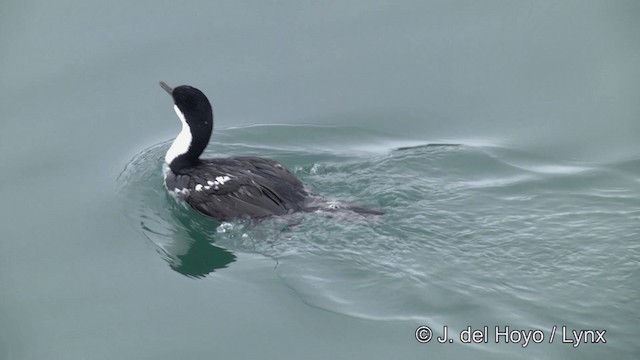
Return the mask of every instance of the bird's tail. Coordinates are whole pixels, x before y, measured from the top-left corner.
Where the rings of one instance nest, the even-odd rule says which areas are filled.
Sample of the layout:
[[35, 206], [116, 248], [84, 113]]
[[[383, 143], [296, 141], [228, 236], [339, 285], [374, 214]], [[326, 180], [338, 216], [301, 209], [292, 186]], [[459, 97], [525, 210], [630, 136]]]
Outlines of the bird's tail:
[[307, 205], [304, 210], [310, 212], [316, 211], [330, 213], [341, 213], [350, 212], [365, 216], [373, 215], [377, 216], [384, 215], [384, 212], [379, 210], [369, 208], [357, 205], [346, 204], [336, 201], [331, 201], [324, 198], [318, 196], [309, 203]]

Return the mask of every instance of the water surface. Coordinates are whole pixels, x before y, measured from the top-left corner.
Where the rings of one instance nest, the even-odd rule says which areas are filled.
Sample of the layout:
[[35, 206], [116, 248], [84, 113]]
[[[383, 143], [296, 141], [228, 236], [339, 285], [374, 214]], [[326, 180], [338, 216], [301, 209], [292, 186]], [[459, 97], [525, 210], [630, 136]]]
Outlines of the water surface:
[[[442, 358], [637, 358], [640, 263], [640, 184], [639, 25], [637, 2], [514, 2], [434, 1], [422, 2], [352, 1], [334, 4], [201, 2], [187, 4], [13, 1], [0, 5], [1, 95], [0, 160], [3, 169], [0, 256], [0, 359], [229, 358], [338, 359], [431, 357]], [[219, 224], [173, 201], [162, 187], [162, 157], [179, 128], [168, 97], [157, 81], [198, 86], [213, 100], [217, 128], [206, 156], [259, 155], [278, 159], [317, 192], [329, 198], [385, 210], [383, 218], [357, 218], [313, 213], [296, 215], [294, 227], [288, 219]], [[548, 341], [552, 327], [606, 330], [606, 344], [528, 344], [453, 344], [419, 343], [413, 335], [419, 325], [430, 325], [438, 336], [445, 325], [455, 337], [468, 326], [542, 330]]]

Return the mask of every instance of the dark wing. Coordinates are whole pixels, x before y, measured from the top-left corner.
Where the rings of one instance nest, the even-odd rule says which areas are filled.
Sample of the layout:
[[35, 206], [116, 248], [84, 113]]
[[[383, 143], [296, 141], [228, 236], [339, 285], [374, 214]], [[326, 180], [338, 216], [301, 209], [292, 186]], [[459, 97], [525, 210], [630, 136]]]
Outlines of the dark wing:
[[190, 193], [186, 200], [195, 209], [205, 214], [220, 220], [227, 220], [244, 217], [258, 218], [274, 215], [283, 215], [301, 208], [307, 193], [301, 182], [281, 165], [272, 160], [252, 157], [244, 158], [214, 159], [204, 161], [202, 166], [196, 167], [190, 175], [189, 182]]
[[231, 159], [243, 163], [243, 168], [248, 169], [253, 169], [257, 174], [273, 181], [278, 185], [279, 184], [288, 188], [302, 188], [303, 184], [290, 172], [279, 163], [271, 159], [256, 157], [237, 157]]

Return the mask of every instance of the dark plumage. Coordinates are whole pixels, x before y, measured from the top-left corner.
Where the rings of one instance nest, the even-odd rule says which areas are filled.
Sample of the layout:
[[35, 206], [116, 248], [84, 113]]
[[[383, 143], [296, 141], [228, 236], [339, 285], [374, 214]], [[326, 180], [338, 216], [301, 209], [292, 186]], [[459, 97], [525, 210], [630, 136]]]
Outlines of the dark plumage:
[[[321, 208], [322, 198], [307, 191], [299, 180], [279, 163], [273, 160], [257, 157], [240, 157], [209, 159], [204, 160], [199, 158], [209, 141], [213, 127], [213, 115], [212, 108], [206, 96], [198, 89], [185, 85], [173, 89], [163, 82], [159, 85], [172, 96], [175, 104], [174, 108], [182, 124], [182, 129], [167, 152], [165, 159], [169, 167], [165, 175], [165, 185], [169, 191], [203, 214], [222, 221], [240, 218], [260, 218], [276, 215], [282, 215], [303, 210], [307, 211]], [[345, 208], [364, 214], [383, 214], [379, 211], [358, 207], [346, 206]]]
[[237, 157], [202, 160], [198, 165], [186, 169], [180, 174], [169, 171], [165, 179], [165, 183], [168, 189], [191, 189], [187, 196], [178, 195], [195, 209], [207, 215], [222, 221], [243, 217], [258, 218], [274, 215], [282, 215], [304, 209], [305, 200], [309, 195], [299, 180], [275, 161], [257, 157]]

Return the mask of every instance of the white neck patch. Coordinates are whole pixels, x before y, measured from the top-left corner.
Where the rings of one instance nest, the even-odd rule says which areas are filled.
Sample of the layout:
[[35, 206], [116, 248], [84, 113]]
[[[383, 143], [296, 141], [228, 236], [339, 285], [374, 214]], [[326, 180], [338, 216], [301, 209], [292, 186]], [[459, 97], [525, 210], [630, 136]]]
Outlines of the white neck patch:
[[191, 144], [192, 138], [190, 128], [185, 119], [184, 115], [176, 105], [174, 105], [174, 109], [178, 117], [182, 124], [182, 128], [181, 131], [175, 139], [165, 156], [165, 160], [167, 164], [171, 164], [172, 161], [177, 157], [184, 154], [188, 151]]

